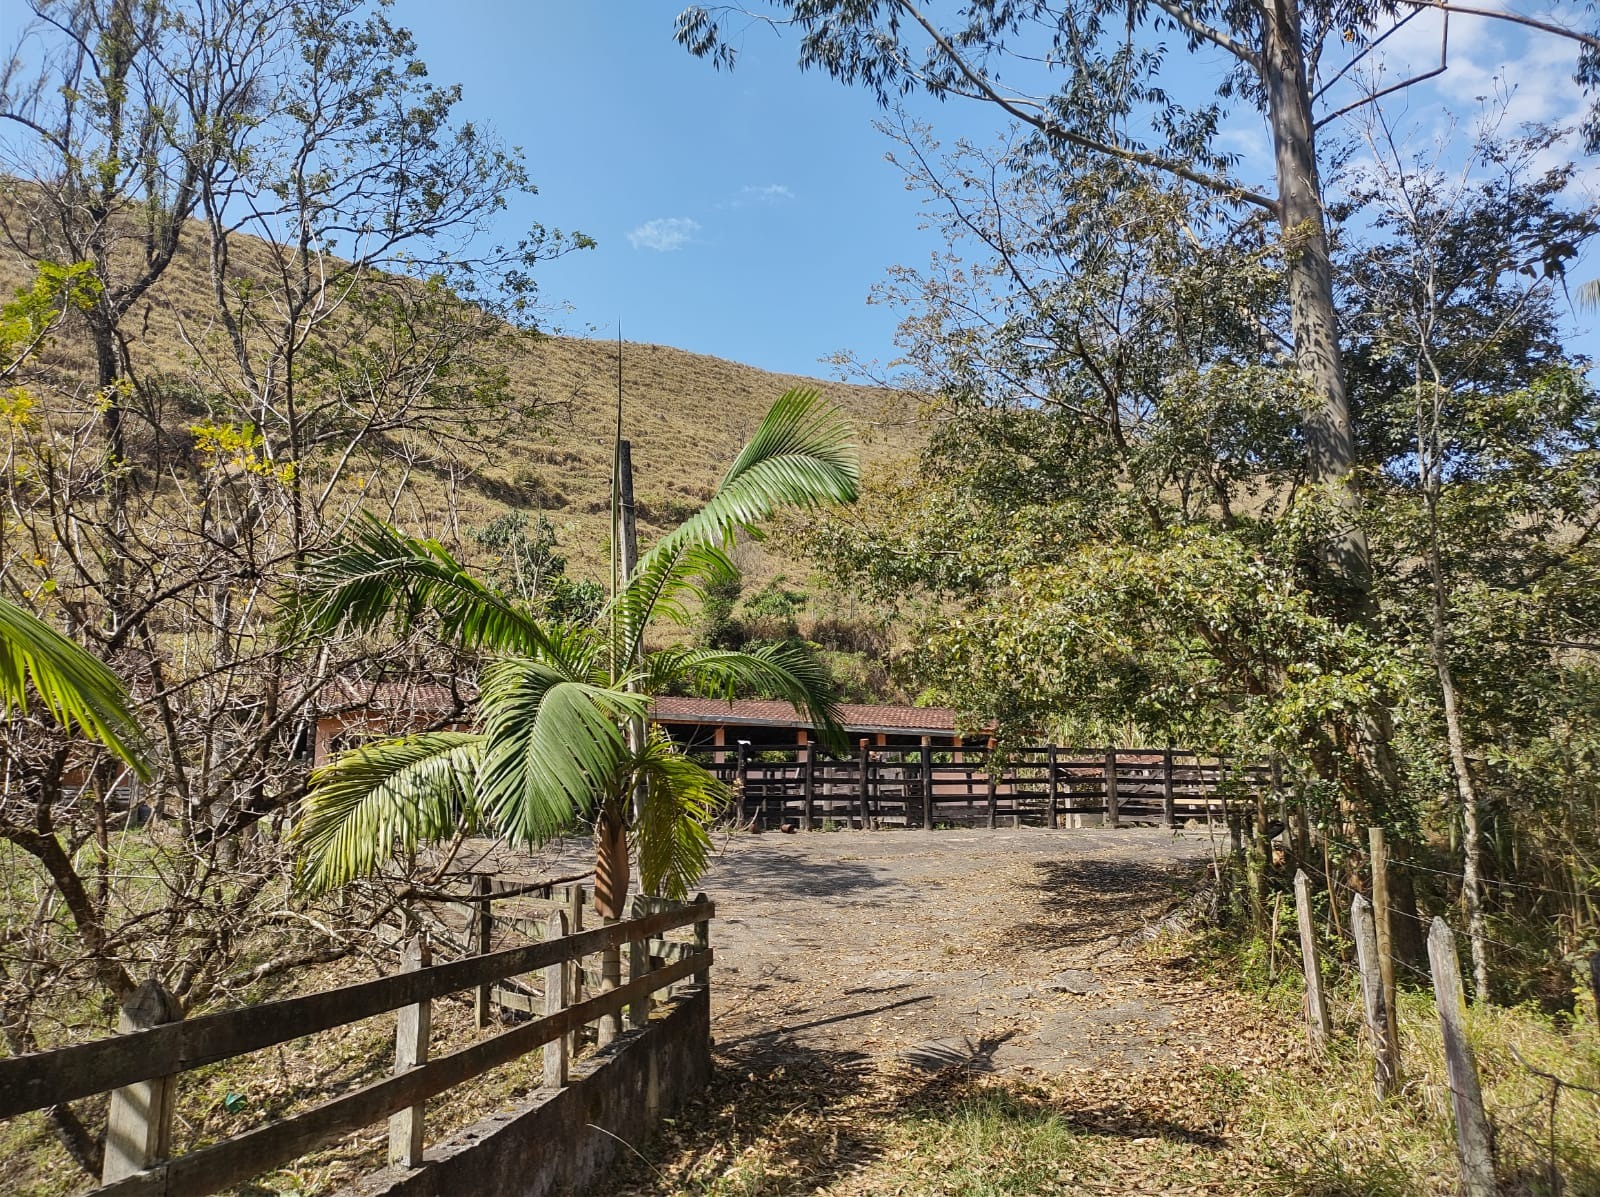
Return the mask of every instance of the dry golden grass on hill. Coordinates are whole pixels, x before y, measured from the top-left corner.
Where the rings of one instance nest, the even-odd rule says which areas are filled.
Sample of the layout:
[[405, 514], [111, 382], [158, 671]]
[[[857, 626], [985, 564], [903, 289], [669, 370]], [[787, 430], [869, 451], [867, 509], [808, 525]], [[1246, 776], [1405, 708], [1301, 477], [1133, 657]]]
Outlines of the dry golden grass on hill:
[[[541, 414], [533, 423], [481, 411], [471, 413], [482, 448], [453, 472], [419, 463], [403, 476], [399, 467], [386, 467], [378, 477], [360, 479], [374, 496], [401, 490], [397, 514], [408, 527], [456, 542], [506, 510], [544, 511], [555, 527], [573, 575], [601, 577], [608, 556], [607, 515], [617, 380], [617, 343], [548, 336], [532, 342], [529, 352], [506, 362], [512, 397], [520, 404], [536, 402]], [[787, 375], [654, 344], [626, 343], [623, 354], [624, 433], [632, 442], [642, 541], [646, 543], [700, 505], [772, 401], [791, 386], [816, 386], [845, 409], [856, 429], [865, 473], [912, 454], [919, 442], [912, 405], [892, 391]], [[203, 363], [207, 354], [223, 352], [222, 329], [212, 313], [202, 230], [197, 225], [162, 278], [124, 321], [134, 369], [144, 379], [165, 376], [202, 390], [219, 384]], [[93, 354], [84, 331], [70, 320], [37, 360], [59, 390], [87, 394], [93, 379]], [[809, 567], [772, 541], [742, 548], [740, 561], [753, 585], [781, 572], [800, 581]], [[17, 252], [0, 243], [0, 294], [8, 295], [31, 280], [31, 267]], [[244, 238], [232, 256], [238, 275], [266, 275], [267, 252]]]

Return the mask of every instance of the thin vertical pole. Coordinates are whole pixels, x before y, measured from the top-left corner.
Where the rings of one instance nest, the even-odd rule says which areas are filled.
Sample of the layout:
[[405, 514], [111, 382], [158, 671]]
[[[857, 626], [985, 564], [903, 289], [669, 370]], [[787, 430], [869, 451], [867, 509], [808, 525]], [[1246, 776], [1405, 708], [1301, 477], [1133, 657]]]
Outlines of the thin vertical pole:
[[987, 827], [993, 830], [997, 825], [997, 779], [995, 769], [996, 745], [997, 741], [992, 736], [988, 741], [988, 751], [985, 759], [986, 783]]
[[1390, 1043], [1393, 1048], [1399, 1044], [1395, 1000], [1396, 995], [1388, 869], [1388, 855], [1383, 828], [1370, 826], [1368, 830], [1372, 877], [1372, 894], [1381, 980], [1383, 985]]
[[1392, 1095], [1397, 1087], [1398, 1071], [1389, 1035], [1382, 981], [1377, 959], [1377, 940], [1371, 905], [1365, 896], [1358, 893], [1353, 898], [1351, 912], [1351, 926], [1356, 945], [1364, 1012], [1374, 1057], [1374, 1085], [1377, 1096], [1382, 1100]]
[[859, 792], [858, 796], [860, 815], [860, 826], [863, 831], [870, 830], [869, 795], [871, 761], [870, 752], [870, 740], [864, 737], [859, 740]]
[[1456, 1126], [1463, 1187], [1468, 1197], [1499, 1197], [1494, 1168], [1491, 1134], [1484, 1108], [1474, 1054], [1464, 1027], [1465, 1010], [1460, 969], [1453, 933], [1442, 918], [1433, 919], [1427, 941], [1431, 973], [1440, 1020], [1448, 1078]]
[[802, 750], [804, 754], [802, 765], [802, 829], [808, 831], [813, 830], [815, 825], [814, 814], [815, 788], [815, 764], [816, 748], [814, 744], [808, 744]]
[[[570, 933], [576, 935], [584, 930], [584, 910], [587, 898], [584, 885], [574, 883], [568, 891], [568, 924]], [[569, 981], [567, 989], [571, 1004], [578, 1005], [584, 1000], [585, 983], [584, 960], [580, 954], [568, 961]], [[574, 1028], [568, 1037], [569, 1055], [576, 1055], [580, 1050], [583, 1028]]]
[[[135, 1174], [168, 1157], [177, 1083], [176, 1075], [140, 1081], [114, 1091], [111, 1095], [102, 1165], [102, 1184], [109, 1184]], [[181, 1007], [171, 993], [153, 979], [141, 984], [121, 1007], [118, 1030], [123, 1035], [182, 1019]]]
[[[694, 945], [697, 953], [710, 950], [710, 919], [703, 919], [693, 923]], [[702, 968], [694, 974], [695, 985], [709, 986], [710, 980], [709, 968]], [[696, 894], [694, 904], [703, 905], [708, 903], [708, 898], [704, 891]]]
[[749, 743], [742, 740], [737, 745], [736, 768], [736, 778], [739, 794], [740, 812], [741, 818], [750, 803], [749, 786]]
[[[643, 938], [629, 941], [628, 981], [632, 982], [648, 974], [650, 970], [648, 944]], [[636, 1030], [648, 1024], [652, 1006], [651, 995], [647, 993], [632, 1001], [628, 1009], [628, 1026]], [[639, 920], [649, 913], [649, 900], [642, 894], [632, 898], [630, 917]]]
[[1116, 750], [1112, 747], [1107, 749], [1105, 759], [1106, 822], [1111, 827], [1115, 828], [1119, 826], [1119, 804]]
[[1051, 829], [1056, 828], [1059, 798], [1059, 785], [1057, 761], [1057, 748], [1052, 744], [1047, 747], [1047, 803], [1046, 826]]
[[1163, 750], [1163, 788], [1162, 792], [1163, 810], [1162, 825], [1171, 829], [1175, 824], [1174, 776], [1173, 751], [1169, 746]]
[[[397, 1017], [394, 1074], [398, 1076], [425, 1063], [428, 1058], [431, 1029], [431, 1001], [425, 1000], [399, 1009]], [[424, 1136], [424, 1106], [419, 1104], [396, 1112], [389, 1119], [389, 1163], [406, 1168], [418, 1168], [423, 1162]], [[429, 967], [431, 955], [426, 933], [420, 933], [407, 942], [401, 970], [408, 973]]]
[[[571, 962], [556, 961], [544, 969], [544, 1012], [547, 1017], [559, 1013], [564, 1007], [569, 995]], [[547, 1088], [560, 1088], [568, 1083], [568, 1036], [562, 1035], [546, 1044], [543, 1053], [543, 1083]], [[564, 938], [568, 932], [566, 913], [558, 910], [550, 912], [546, 928], [546, 941]]]
[[1306, 984], [1306, 1010], [1310, 1042], [1317, 1050], [1326, 1050], [1331, 1031], [1330, 1019], [1322, 990], [1319, 950], [1315, 932], [1308, 877], [1303, 870], [1297, 870], [1294, 880], [1294, 890], [1303, 968]]
[[934, 805], [932, 750], [932, 736], [923, 736], [920, 740], [919, 762], [923, 786], [923, 798], [922, 821], [924, 830], [933, 830], [935, 820]]
[[[492, 940], [491, 880], [487, 874], [474, 873], [472, 877], [471, 892], [476, 901], [469, 906], [472, 923], [472, 950], [475, 955], [483, 955], [489, 952]], [[474, 997], [475, 1024], [480, 1030], [489, 1026], [492, 997], [492, 985], [485, 983], [477, 987]]]

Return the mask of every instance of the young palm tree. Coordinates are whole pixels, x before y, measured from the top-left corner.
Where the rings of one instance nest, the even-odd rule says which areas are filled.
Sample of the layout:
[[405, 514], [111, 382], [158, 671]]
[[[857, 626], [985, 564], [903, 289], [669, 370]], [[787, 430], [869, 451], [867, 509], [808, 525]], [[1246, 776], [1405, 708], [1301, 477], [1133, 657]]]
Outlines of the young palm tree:
[[305, 632], [392, 627], [404, 631], [429, 614], [449, 642], [491, 654], [480, 683], [480, 731], [417, 733], [349, 751], [316, 773], [296, 829], [312, 888], [328, 888], [375, 870], [396, 848], [447, 837], [463, 825], [491, 830], [518, 842], [538, 844], [586, 821], [594, 825], [597, 846], [595, 907], [604, 917], [621, 918], [629, 880], [630, 841], [637, 854], [641, 885], [649, 892], [681, 898], [705, 868], [710, 844], [706, 823], [726, 798], [726, 786], [677, 751], [658, 729], [641, 734], [651, 695], [679, 685], [729, 697], [747, 685], [781, 696], [809, 715], [827, 742], [842, 748], [830, 678], [808, 651], [769, 646], [742, 652], [686, 647], [645, 650], [646, 633], [660, 620], [685, 621], [685, 602], [735, 570], [726, 553], [735, 530], [748, 530], [782, 506], [809, 508], [856, 498], [859, 473], [845, 420], [812, 390], [794, 390], [778, 399], [704, 508], [646, 552], [591, 623], [543, 623], [519, 602], [480, 583], [437, 542], [411, 537], [372, 519], [361, 525], [352, 542], [308, 566], [290, 612]]
[[148, 770], [140, 755], [141, 736], [135, 719], [128, 708], [126, 691], [121, 681], [104, 663], [24, 609], [0, 597], [0, 713], [9, 716], [14, 709], [26, 712], [29, 701], [29, 683], [57, 722], [64, 726], [76, 725], [86, 737], [101, 744], [134, 769], [139, 778], [148, 778]]

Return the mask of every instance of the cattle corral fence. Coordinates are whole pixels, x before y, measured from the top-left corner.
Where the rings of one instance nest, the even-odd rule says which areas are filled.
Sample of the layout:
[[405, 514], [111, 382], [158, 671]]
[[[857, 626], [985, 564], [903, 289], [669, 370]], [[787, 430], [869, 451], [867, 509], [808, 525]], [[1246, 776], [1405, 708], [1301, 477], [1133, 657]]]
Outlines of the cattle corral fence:
[[1059, 827], [1153, 823], [1171, 826], [1186, 820], [1222, 818], [1231, 803], [1267, 795], [1279, 787], [1272, 764], [1219, 759], [1184, 750], [1038, 747], [882, 747], [863, 741], [851, 758], [828, 758], [811, 746], [750, 754], [743, 746], [708, 766], [737, 790], [744, 822], [767, 829], [975, 826]]

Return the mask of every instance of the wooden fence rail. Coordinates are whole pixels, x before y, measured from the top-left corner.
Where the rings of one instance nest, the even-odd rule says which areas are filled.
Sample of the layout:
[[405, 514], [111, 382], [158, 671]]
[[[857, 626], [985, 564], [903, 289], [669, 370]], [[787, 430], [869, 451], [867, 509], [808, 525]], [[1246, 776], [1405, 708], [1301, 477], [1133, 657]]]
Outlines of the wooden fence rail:
[[1226, 801], [1271, 793], [1276, 784], [1270, 764], [1225, 762], [1178, 750], [1038, 747], [888, 748], [862, 743], [849, 758], [824, 758], [808, 747], [764, 753], [754, 759], [743, 750], [709, 766], [725, 781], [739, 785], [744, 819], [772, 829], [790, 824], [807, 831], [826, 824], [856, 828], [902, 826], [932, 828], [941, 824], [1059, 827], [1126, 821], [1173, 823], [1190, 818], [1213, 819], [1223, 814]]
[[[415, 940], [408, 952], [410, 971], [329, 991], [152, 1026], [99, 1041], [0, 1059], [0, 1118], [112, 1090], [138, 1096], [158, 1081], [166, 1091], [181, 1072], [388, 1012], [399, 1011], [400, 1052], [396, 1074], [310, 1108], [173, 1159], [160, 1159], [166, 1128], [153, 1123], [171, 1115], [171, 1102], [112, 1101], [124, 1114], [125, 1125], [112, 1128], [120, 1148], [96, 1196], [133, 1194], [202, 1197], [293, 1160], [332, 1138], [394, 1116], [408, 1117], [401, 1154], [409, 1159], [421, 1156], [420, 1108], [427, 1099], [630, 1007], [645, 1009], [651, 995], [689, 977], [704, 985], [712, 962], [708, 931], [715, 907], [702, 896], [694, 903], [663, 908], [603, 927], [436, 965], [419, 965], [426, 955]], [[547, 991], [552, 974], [575, 978], [585, 956], [637, 943], [647, 950], [631, 953], [627, 981], [582, 1000], [573, 1000], [577, 985], [559, 984], [544, 996], [544, 1015], [443, 1056], [428, 1059], [416, 1048], [431, 1000], [543, 969]], [[675, 944], [661, 939], [668, 931], [693, 927], [694, 944]]]

